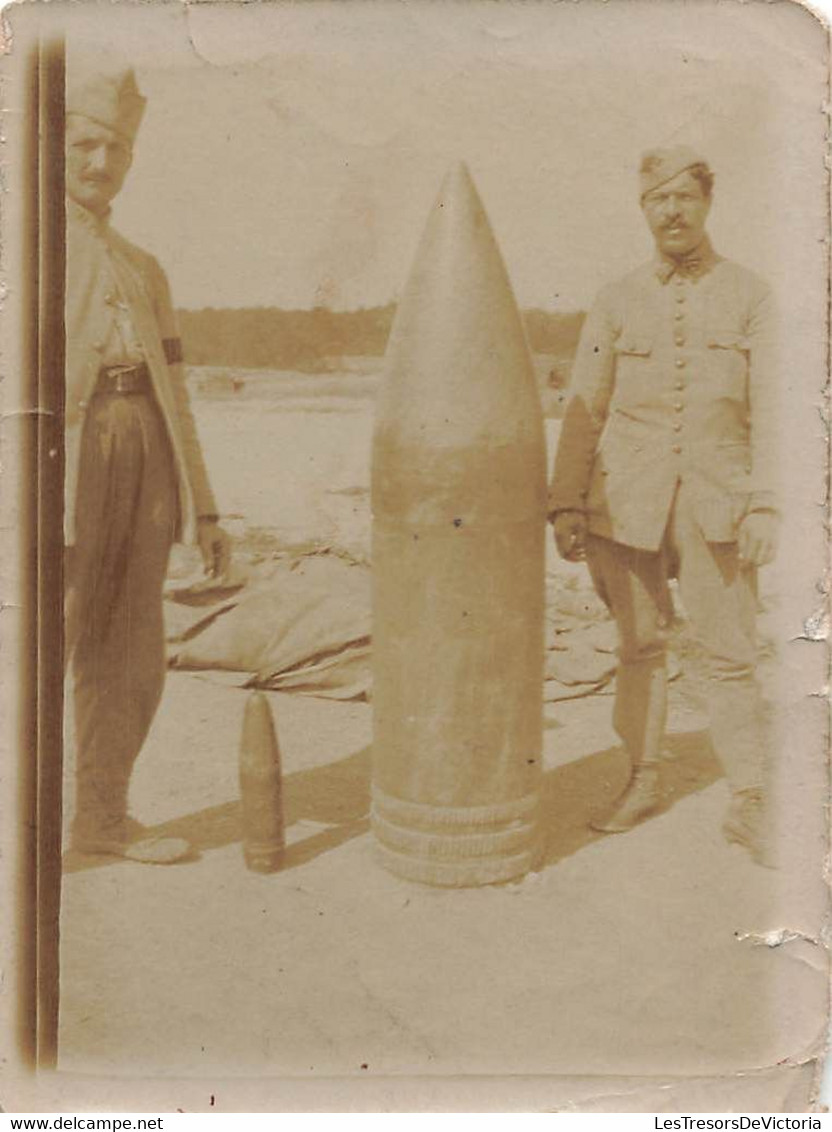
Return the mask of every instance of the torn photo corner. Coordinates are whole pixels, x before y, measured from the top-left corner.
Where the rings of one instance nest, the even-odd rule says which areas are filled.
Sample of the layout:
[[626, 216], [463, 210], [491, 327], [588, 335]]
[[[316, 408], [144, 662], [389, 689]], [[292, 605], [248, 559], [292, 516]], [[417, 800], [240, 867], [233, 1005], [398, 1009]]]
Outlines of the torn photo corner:
[[828, 28], [797, 2], [427, 3], [104, 4], [82, 1], [5, 7], [2, 263], [3, 579], [2, 944], [6, 1110], [215, 1110], [815, 1112], [827, 1037], [828, 666]]

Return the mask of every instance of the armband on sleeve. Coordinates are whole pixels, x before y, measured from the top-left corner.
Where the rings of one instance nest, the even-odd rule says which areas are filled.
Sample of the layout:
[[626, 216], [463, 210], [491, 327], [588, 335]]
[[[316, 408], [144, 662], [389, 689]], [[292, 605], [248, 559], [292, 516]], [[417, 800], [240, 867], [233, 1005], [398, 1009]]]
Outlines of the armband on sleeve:
[[183, 360], [182, 342], [180, 337], [168, 338], [163, 339], [163, 348], [166, 360], [169, 365], [181, 364]]

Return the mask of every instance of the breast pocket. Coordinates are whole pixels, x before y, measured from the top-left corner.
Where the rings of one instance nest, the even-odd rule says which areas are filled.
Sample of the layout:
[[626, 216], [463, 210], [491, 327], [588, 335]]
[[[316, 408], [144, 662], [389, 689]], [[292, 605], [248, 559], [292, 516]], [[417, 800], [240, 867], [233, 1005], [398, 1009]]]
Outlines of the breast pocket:
[[646, 332], [625, 327], [614, 345], [615, 363], [615, 378], [614, 405], [625, 409], [639, 406], [649, 394], [654, 384], [652, 379], [654, 344], [654, 337]]
[[710, 375], [718, 384], [721, 392], [733, 399], [743, 402], [747, 397], [748, 362], [750, 353], [750, 343], [747, 337], [733, 330], [713, 330], [707, 335], [708, 358]]
[[643, 333], [624, 331], [616, 342], [614, 348], [617, 356], [622, 357], [646, 358], [651, 356], [653, 349], [653, 337]]

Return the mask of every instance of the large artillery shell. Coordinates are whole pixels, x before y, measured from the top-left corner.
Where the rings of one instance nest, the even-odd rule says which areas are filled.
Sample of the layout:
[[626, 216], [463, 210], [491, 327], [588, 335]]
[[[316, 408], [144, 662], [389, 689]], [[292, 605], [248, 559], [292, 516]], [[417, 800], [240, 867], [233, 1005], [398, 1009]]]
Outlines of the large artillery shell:
[[546, 470], [541, 408], [523, 327], [498, 248], [467, 169], [461, 164], [450, 171], [430, 217], [393, 327], [377, 409], [372, 472], [374, 611], [374, 734], [372, 825], [384, 862], [397, 874], [427, 883], [458, 886], [490, 883], [520, 876], [533, 864], [541, 773]]
[[248, 697], [245, 707], [239, 761], [242, 821], [242, 840], [245, 863], [250, 870], [267, 873], [280, 869], [285, 848], [285, 840], [282, 797], [282, 775], [280, 754], [272, 715], [268, 699], [262, 692], [254, 691]]

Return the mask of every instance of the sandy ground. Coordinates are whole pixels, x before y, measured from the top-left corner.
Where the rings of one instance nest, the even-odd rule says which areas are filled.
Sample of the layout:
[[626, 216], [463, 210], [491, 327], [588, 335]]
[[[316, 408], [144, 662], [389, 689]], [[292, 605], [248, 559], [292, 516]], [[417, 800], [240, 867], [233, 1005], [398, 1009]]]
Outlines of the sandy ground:
[[[684, 680], [675, 686], [662, 813], [625, 836], [594, 835], [586, 821], [622, 788], [627, 772], [610, 726], [611, 699], [604, 696], [546, 706], [544, 817], [547, 844], [539, 868], [519, 883], [476, 890], [433, 890], [394, 878], [376, 861], [367, 819], [371, 707], [271, 693], [283, 757], [289, 849], [284, 870], [266, 877], [245, 870], [240, 845], [237, 756], [245, 694], [228, 675], [171, 673], [164, 702], [131, 784], [133, 812], [150, 826], [192, 839], [199, 859], [169, 869], [67, 857], [63, 896], [60, 1066], [68, 1071], [129, 1076], [559, 1074], [708, 1074], [772, 1065], [809, 1047], [804, 1008], [823, 994], [824, 979], [810, 962], [792, 962], [751, 936], [780, 924], [788, 898], [781, 875], [762, 870], [720, 836], [727, 795]], [[309, 412], [200, 403], [198, 421], [224, 516], [238, 539], [260, 530], [286, 543], [329, 542], [361, 552], [369, 529], [366, 504], [370, 419], [366, 404]]]

